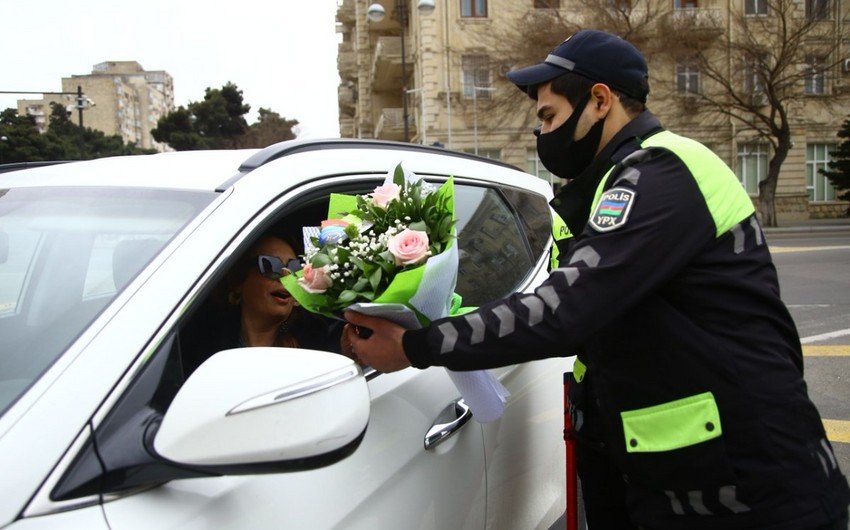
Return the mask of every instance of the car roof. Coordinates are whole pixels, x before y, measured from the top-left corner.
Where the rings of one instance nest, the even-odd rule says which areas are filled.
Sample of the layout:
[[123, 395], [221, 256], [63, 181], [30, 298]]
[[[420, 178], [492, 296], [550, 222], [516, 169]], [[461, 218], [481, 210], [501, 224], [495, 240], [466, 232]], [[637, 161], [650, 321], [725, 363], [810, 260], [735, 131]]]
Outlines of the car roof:
[[417, 170], [435, 171], [446, 174], [477, 168], [472, 174], [481, 174], [496, 182], [516, 184], [516, 178], [525, 176], [532, 188], [545, 187], [544, 181], [523, 173], [511, 165], [465, 153], [407, 143], [373, 140], [340, 139], [288, 140], [262, 149], [189, 151], [105, 158], [41, 166], [9, 171], [10, 167], [0, 166], [0, 188], [58, 186], [106, 186], [218, 191], [233, 185], [259, 167], [277, 165], [287, 158], [300, 167], [316, 167], [317, 160], [334, 173], [347, 166], [352, 171], [388, 171], [391, 165], [407, 159], [420, 162]]
[[64, 163], [16, 171], [0, 174], [0, 187], [47, 186], [118, 186], [208, 190], [212, 191], [221, 183], [237, 174], [240, 164], [259, 150], [190, 151], [102, 158], [93, 160]]

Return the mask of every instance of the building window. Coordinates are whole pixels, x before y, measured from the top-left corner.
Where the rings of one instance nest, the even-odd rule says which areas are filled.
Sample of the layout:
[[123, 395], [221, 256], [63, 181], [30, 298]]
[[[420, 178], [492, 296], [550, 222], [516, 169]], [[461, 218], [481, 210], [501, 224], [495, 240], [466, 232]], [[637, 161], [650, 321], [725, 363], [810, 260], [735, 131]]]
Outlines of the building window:
[[700, 93], [699, 84], [699, 69], [693, 61], [688, 60], [677, 63], [676, 68], [676, 80], [677, 92], [681, 95], [689, 95]]
[[812, 95], [821, 95], [826, 93], [826, 69], [824, 57], [810, 56], [807, 59], [805, 79], [805, 84], [804, 93]]
[[745, 57], [743, 67], [743, 72], [744, 78], [743, 82], [744, 93], [748, 94], [752, 99], [752, 104], [760, 106], [768, 104], [762, 77], [766, 64], [767, 57], [764, 55], [760, 57]]
[[767, 177], [768, 159], [768, 149], [766, 144], [762, 143], [742, 143], [738, 145], [738, 155], [737, 176], [744, 187], [749, 194], [757, 195], [759, 192], [758, 184]]
[[470, 99], [474, 97], [478, 99], [490, 99], [491, 77], [489, 65], [489, 57], [486, 55], [462, 55], [462, 73], [463, 97]]
[[824, 170], [828, 169], [827, 165], [831, 159], [831, 155], [835, 148], [834, 144], [819, 143], [807, 144], [806, 170], [808, 197], [810, 202], [827, 201], [836, 200], [836, 190], [827, 177], [821, 174], [820, 170]]
[[674, 9], [693, 9], [698, 8], [698, 0], [674, 0]]
[[632, 0], [608, 0], [608, 7], [624, 13], [629, 13], [632, 9]]
[[745, 0], [745, 15], [767, 15], [767, 0]]
[[461, 17], [487, 17], [487, 0], [461, 0]]
[[806, 0], [805, 6], [806, 10], [806, 17], [815, 20], [829, 19], [829, 0]]
[[533, 5], [534, 3], [534, 8], [548, 8], [555, 9], [560, 7], [560, 0], [534, 0]]
[[527, 173], [534, 175], [549, 182], [554, 188], [559, 186], [565, 183], [565, 180], [554, 175], [545, 168], [539, 158], [536, 149], [528, 149], [527, 152], [526, 163]]

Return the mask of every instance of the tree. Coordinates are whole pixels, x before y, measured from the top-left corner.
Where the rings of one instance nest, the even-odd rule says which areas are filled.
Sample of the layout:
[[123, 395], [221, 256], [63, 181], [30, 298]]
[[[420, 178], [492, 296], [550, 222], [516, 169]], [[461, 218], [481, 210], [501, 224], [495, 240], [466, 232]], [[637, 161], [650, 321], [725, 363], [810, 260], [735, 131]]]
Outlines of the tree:
[[269, 109], [264, 108], [260, 108], [258, 112], [258, 121], [251, 125], [244, 136], [238, 140], [238, 147], [245, 148], [261, 148], [279, 142], [289, 140], [296, 138], [293, 128], [298, 125], [298, 120], [288, 120], [282, 117], [277, 113]]
[[249, 127], [244, 117], [250, 110], [250, 105], [244, 103], [242, 92], [235, 84], [229, 82], [220, 89], [207, 88], [203, 101], [191, 102], [185, 107], [181, 106], [159, 120], [156, 128], [151, 131], [153, 138], [160, 142], [165, 142], [178, 151], [204, 149], [222, 149], [256, 147], [264, 147], [272, 143], [294, 138], [293, 127], [298, 124], [297, 120], [287, 120], [269, 109], [260, 108], [258, 121]]
[[[699, 90], [688, 94], [692, 112], [727, 117], [741, 132], [752, 140], [768, 142], [772, 148], [766, 178], [759, 183], [759, 212], [764, 226], [776, 226], [775, 196], [780, 170], [792, 146], [792, 132], [804, 104], [810, 112], [813, 106], [820, 106], [827, 112], [835, 112], [835, 98], [811, 98], [811, 94], [823, 93], [827, 73], [833, 70], [841, 59], [840, 46], [846, 36], [835, 34], [836, 26], [824, 21], [823, 12], [806, 12], [806, 6], [796, 0], [764, 0], [764, 16], [754, 16], [734, 7], [729, 14], [729, 40], [711, 38], [710, 31], [723, 32], [722, 28], [707, 20], [688, 19], [688, 15], [666, 17], [659, 33], [665, 48], [673, 51], [673, 59], [688, 61], [697, 67], [700, 74], [705, 80]], [[811, 3], [810, 8], [821, 3]]]
[[181, 106], [159, 120], [156, 128], [151, 131], [153, 137], [158, 141], [167, 143], [176, 150], [222, 149], [262, 147], [278, 142], [295, 138], [292, 128], [298, 124], [298, 120], [288, 120], [269, 109], [261, 108], [259, 112], [258, 121], [249, 126], [243, 116], [250, 111], [250, 105], [244, 103], [242, 92], [235, 84], [229, 82], [220, 89], [206, 88], [203, 101], [191, 102], [185, 107]]
[[[495, 19], [486, 32], [476, 36], [488, 51], [490, 71], [504, 73], [513, 68], [519, 68], [538, 63], [566, 38], [582, 29], [589, 28], [600, 29], [617, 35], [634, 44], [649, 58], [662, 49], [655, 34], [658, 19], [664, 11], [663, 3], [655, 0], [586, 0], [581, 3], [581, 9], [563, 8], [539, 9], [517, 2], [501, 7], [507, 12], [504, 18], [512, 23], [499, 25]], [[525, 94], [517, 90], [506, 90], [491, 98], [478, 101], [479, 110], [497, 118], [490, 126], [498, 129], [506, 127], [527, 131], [537, 123], [536, 112]], [[517, 122], [517, 109], [529, 109]]]
[[[843, 123], [841, 130], [837, 133], [838, 137], [844, 139], [832, 154], [832, 159], [828, 164], [829, 170], [821, 170], [821, 173], [826, 176], [839, 191], [838, 198], [846, 201], [850, 201], [850, 118]], [[850, 206], [844, 214], [850, 216]]]
[[38, 132], [34, 118], [28, 115], [18, 116], [16, 109], [9, 108], [0, 113], [0, 163], [26, 162], [37, 161], [57, 160], [61, 159], [61, 148], [53, 144], [49, 144], [46, 138]]
[[[513, 9], [527, 9], [526, 15], [516, 15], [520, 23], [494, 29], [486, 42], [493, 70], [537, 64], [558, 43], [581, 28], [599, 28], [618, 35], [637, 45], [648, 59], [650, 74], [650, 107], [658, 100], [681, 103], [681, 109], [659, 109], [673, 116], [667, 125], [690, 120], [697, 130], [719, 130], [721, 126], [753, 141], [764, 141], [772, 147], [766, 178], [759, 185], [759, 212], [764, 226], [776, 226], [775, 197], [779, 173], [791, 147], [792, 134], [800, 113], [818, 106], [828, 113], [840, 113], [838, 98], [811, 97], [806, 91], [816, 91], [843, 58], [840, 47], [848, 38], [846, 25], [832, 24], [819, 7], [828, 3], [791, 0], [764, 0], [753, 5], [765, 8], [757, 17], [744, 13], [743, 2], [728, 11], [728, 26], [719, 9], [674, 9], [669, 2], [658, 0], [585, 0], [578, 13], [573, 9], [529, 9], [518, 5]], [[674, 75], [658, 74], [679, 62], [693, 64], [702, 78], [699, 89], [679, 97]], [[492, 100], [485, 112], [501, 117], [500, 128], [522, 107], [519, 91], [507, 91], [504, 95]], [[536, 122], [532, 111], [523, 116], [522, 123], [510, 122], [522, 131]]]
[[81, 160], [112, 156], [140, 154], [148, 154], [156, 151], [137, 148], [133, 143], [125, 145], [121, 137], [117, 135], [106, 136], [103, 132], [89, 128], [82, 128], [71, 121], [65, 108], [61, 105], [52, 102], [48, 132], [40, 134], [32, 116], [18, 116], [16, 109], [7, 109], [0, 113], [0, 136], [6, 140], [0, 140], [0, 163], [61, 160]]

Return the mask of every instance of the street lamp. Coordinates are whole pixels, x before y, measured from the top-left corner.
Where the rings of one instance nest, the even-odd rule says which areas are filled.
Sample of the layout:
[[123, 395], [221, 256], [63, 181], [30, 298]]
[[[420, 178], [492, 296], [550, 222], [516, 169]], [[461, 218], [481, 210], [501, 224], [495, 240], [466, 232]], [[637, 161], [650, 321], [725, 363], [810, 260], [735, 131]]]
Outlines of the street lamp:
[[471, 86], [472, 92], [473, 105], [474, 131], [474, 153], [477, 157], [478, 153], [478, 133], [477, 110], [477, 95], [478, 91], [487, 92], [494, 92], [496, 88], [490, 87], [480, 87], [473, 85]]
[[[408, 89], [407, 88], [406, 55], [405, 36], [408, 20], [408, 0], [395, 0], [395, 6], [396, 16], [400, 24], [401, 34], [402, 84], [403, 120], [404, 132], [404, 141], [409, 143], [409, 124], [407, 98]], [[366, 15], [368, 20], [372, 22], [380, 22], [385, 18], [386, 14], [385, 8], [381, 4], [376, 2], [370, 5], [367, 9]], [[418, 0], [417, 8], [422, 14], [427, 14], [433, 11], [435, 7], [435, 0]]]

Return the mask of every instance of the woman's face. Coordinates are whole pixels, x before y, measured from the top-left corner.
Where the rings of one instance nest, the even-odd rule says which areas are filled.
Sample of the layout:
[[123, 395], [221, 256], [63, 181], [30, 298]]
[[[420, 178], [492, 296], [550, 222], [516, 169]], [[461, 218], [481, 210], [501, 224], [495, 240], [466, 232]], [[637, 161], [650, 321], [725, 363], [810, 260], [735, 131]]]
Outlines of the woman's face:
[[283, 287], [279, 280], [275, 280], [262, 276], [256, 263], [256, 255], [269, 255], [278, 257], [285, 263], [297, 256], [289, 244], [275, 237], [267, 237], [262, 239], [254, 249], [253, 255], [254, 261], [245, 279], [241, 285], [241, 309], [243, 317], [267, 323], [284, 321], [288, 318], [296, 302]]

